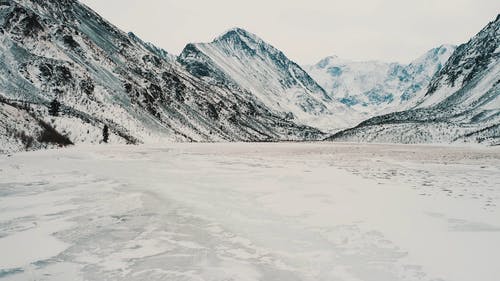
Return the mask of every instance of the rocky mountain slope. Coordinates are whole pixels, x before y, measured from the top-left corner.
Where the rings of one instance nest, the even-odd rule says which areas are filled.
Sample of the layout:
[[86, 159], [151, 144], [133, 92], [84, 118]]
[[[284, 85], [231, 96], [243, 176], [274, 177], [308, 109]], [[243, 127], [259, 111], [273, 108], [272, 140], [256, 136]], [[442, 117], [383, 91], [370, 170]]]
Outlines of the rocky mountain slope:
[[[33, 122], [27, 115], [47, 123], [59, 133], [66, 136], [73, 142], [99, 142], [103, 126], [108, 125], [111, 133], [110, 141], [132, 143], [162, 141], [247, 141], [313, 139], [321, 135], [318, 130], [297, 125], [281, 116], [261, 102], [251, 97], [250, 93], [225, 85], [209, 83], [192, 75], [176, 62], [174, 57], [163, 50], [141, 40], [132, 34], [125, 34], [84, 5], [75, 0], [0, 0], [0, 114], [10, 117], [0, 122], [0, 130], [7, 133], [0, 136], [1, 150], [24, 149], [18, 136], [22, 133], [36, 140], [41, 139], [36, 130], [12, 129], [31, 126]], [[47, 108], [50, 102], [56, 98], [61, 104], [61, 116], [49, 116]], [[316, 92], [321, 96], [322, 92], [319, 87]], [[311, 82], [310, 89], [316, 86]]]
[[431, 143], [470, 142], [500, 145], [500, 14], [494, 21], [489, 24], [468, 42], [458, 47], [441, 71], [432, 79], [425, 95], [418, 100], [415, 108], [408, 110], [375, 117], [364, 122], [355, 128], [338, 133], [329, 138], [330, 140], [352, 141], [393, 142], [408, 143]]
[[298, 65], [285, 56], [282, 52], [264, 41], [254, 34], [240, 28], [236, 28], [228, 31], [209, 43], [188, 44], [177, 60], [193, 75], [204, 80], [213, 85], [229, 85], [233, 89], [247, 91], [259, 101], [276, 111], [280, 112], [282, 116], [290, 120], [328, 130], [337, 127], [345, 127], [348, 123], [341, 119], [349, 109], [339, 102], [331, 98], [319, 84], [314, 80]]
[[[277, 49], [251, 33], [239, 28], [231, 29], [209, 43], [188, 44], [178, 58], [132, 34], [121, 31], [84, 5], [75, 0], [0, 0], [0, 152], [15, 151], [81, 143], [98, 143], [103, 141], [103, 128], [109, 128], [111, 143], [142, 143], [180, 141], [269, 141], [322, 139], [325, 135], [320, 131], [331, 132], [352, 126], [374, 115], [389, 113], [363, 122], [355, 128], [335, 134], [329, 139], [336, 140], [413, 143], [430, 142], [478, 142], [492, 144], [498, 143], [500, 116], [499, 87], [499, 18], [491, 23], [469, 42], [458, 47], [446, 63], [454, 47], [445, 45], [432, 50], [408, 65], [367, 62], [352, 62], [330, 57], [307, 69], [311, 75]], [[49, 108], [55, 100], [59, 106], [55, 115]]]
[[355, 61], [345, 60], [335, 56], [328, 57], [311, 66], [304, 66], [305, 70], [323, 87], [332, 99], [336, 99], [359, 112], [366, 118], [386, 113], [407, 109], [415, 105], [415, 102], [425, 94], [427, 86], [432, 78], [443, 66], [457, 47], [450, 45], [444, 45], [429, 51], [408, 65], [397, 63], [390, 63], [374, 61]]

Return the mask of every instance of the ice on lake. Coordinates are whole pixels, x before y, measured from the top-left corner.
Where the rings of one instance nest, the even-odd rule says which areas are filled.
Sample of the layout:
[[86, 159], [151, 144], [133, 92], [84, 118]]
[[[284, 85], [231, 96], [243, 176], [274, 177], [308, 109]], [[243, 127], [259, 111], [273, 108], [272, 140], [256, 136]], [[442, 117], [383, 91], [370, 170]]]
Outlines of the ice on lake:
[[0, 156], [0, 280], [283, 280], [382, 281], [401, 280], [498, 281], [500, 276], [500, 148], [476, 147], [403, 146], [317, 143], [248, 144], [172, 144], [159, 147], [143, 146], [98, 146], [34, 152]]

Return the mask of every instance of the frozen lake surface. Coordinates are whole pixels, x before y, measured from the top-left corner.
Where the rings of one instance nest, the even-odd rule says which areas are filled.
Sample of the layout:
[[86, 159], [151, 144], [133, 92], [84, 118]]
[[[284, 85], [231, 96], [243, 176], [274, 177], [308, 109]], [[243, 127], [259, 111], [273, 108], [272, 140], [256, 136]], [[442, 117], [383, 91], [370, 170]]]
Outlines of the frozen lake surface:
[[316, 143], [249, 144], [173, 144], [160, 147], [130, 146], [98, 146], [34, 152], [0, 156], [0, 280], [172, 280], [249, 281], [258, 280], [399, 281], [403, 280], [500, 281], [500, 148], [472, 147], [404, 146]]

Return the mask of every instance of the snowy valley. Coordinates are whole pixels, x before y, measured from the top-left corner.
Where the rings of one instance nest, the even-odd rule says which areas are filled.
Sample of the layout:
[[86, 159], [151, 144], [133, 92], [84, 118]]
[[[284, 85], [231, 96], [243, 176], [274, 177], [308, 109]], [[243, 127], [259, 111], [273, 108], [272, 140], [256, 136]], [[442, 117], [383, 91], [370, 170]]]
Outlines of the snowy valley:
[[278, 49], [247, 29], [233, 28], [204, 43], [188, 43], [178, 56], [119, 28], [77, 0], [0, 0], [0, 281], [119, 281], [149, 280], [196, 281], [499, 281], [500, 271], [500, 14], [464, 45], [440, 45], [409, 63], [346, 60], [332, 55], [313, 65], [299, 65]]

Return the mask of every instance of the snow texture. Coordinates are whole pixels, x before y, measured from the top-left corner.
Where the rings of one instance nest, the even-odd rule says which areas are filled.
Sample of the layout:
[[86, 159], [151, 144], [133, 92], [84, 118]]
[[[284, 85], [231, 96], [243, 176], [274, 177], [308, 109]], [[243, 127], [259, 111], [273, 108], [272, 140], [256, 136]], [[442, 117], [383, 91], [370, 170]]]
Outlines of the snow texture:
[[0, 157], [0, 280], [252, 280], [425, 281], [497, 281], [499, 276], [500, 244], [500, 149], [489, 147], [392, 146], [322, 143], [306, 144], [278, 143], [272, 144], [175, 144], [159, 147], [137, 146], [98, 146], [22, 153]]

